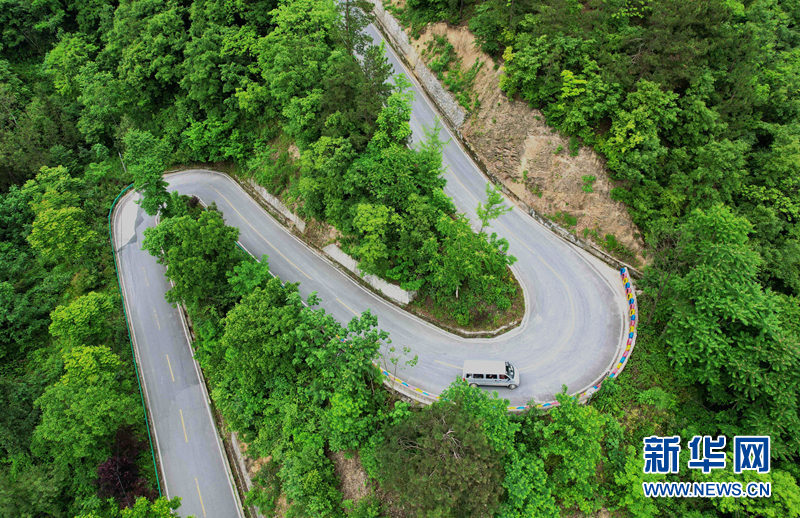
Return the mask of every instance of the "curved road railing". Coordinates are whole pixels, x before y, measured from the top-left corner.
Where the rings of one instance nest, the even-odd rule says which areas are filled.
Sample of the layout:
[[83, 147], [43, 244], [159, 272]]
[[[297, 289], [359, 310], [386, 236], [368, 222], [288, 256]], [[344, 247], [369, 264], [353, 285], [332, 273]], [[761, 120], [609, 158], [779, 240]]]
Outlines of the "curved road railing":
[[[600, 389], [604, 380], [616, 378], [625, 367], [635, 345], [637, 336], [638, 322], [637, 318], [638, 310], [634, 287], [627, 268], [620, 268], [620, 277], [626, 291], [629, 307], [629, 326], [624, 345], [618, 361], [612, 370], [598, 379], [595, 383], [574, 395], [582, 402], [587, 402], [595, 392]], [[429, 404], [442, 399], [439, 395], [430, 393], [420, 388], [416, 387], [397, 377], [380, 366], [385, 385], [402, 394], [423, 404]], [[547, 409], [558, 406], [559, 402], [555, 400], [546, 402], [523, 405], [510, 405], [506, 407], [509, 412], [521, 412], [532, 408]]]

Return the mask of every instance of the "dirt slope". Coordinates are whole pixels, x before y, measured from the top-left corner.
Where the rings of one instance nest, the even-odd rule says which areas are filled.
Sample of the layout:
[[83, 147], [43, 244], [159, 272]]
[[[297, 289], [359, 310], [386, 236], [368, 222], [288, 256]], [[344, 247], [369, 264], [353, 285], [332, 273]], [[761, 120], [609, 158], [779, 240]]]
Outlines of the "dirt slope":
[[[498, 87], [502, 68], [495, 69], [493, 59], [476, 48], [473, 35], [464, 27], [452, 27], [442, 23], [430, 24], [417, 41], [412, 38], [408, 30], [410, 40], [420, 55], [434, 34], [445, 35], [453, 46], [465, 69], [478, 60], [484, 61], [473, 87], [481, 106], [468, 117], [461, 129], [463, 136], [473, 147], [483, 162], [511, 190], [524, 201], [541, 213], [553, 216], [559, 213], [565, 213], [578, 219], [575, 226], [559, 221], [582, 237], [594, 238], [612, 234], [643, 263], [641, 238], [624, 205], [611, 199], [610, 190], [614, 186], [605, 169], [603, 159], [588, 147], [581, 147], [576, 156], [570, 156], [569, 139], [562, 136], [546, 125], [542, 114], [521, 101], [508, 99]], [[591, 194], [583, 190], [584, 176], [595, 176]]]

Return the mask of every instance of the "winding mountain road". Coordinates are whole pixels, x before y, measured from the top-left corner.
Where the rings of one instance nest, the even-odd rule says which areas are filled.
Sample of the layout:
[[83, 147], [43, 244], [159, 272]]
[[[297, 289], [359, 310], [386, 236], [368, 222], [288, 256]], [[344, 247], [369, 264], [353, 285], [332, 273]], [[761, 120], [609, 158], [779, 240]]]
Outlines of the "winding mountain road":
[[[396, 376], [437, 395], [460, 374], [463, 359], [496, 359], [513, 361], [521, 373], [521, 384], [517, 390], [496, 389], [514, 405], [523, 405], [531, 400], [547, 401], [566, 384], [572, 393], [585, 389], [611, 368], [623, 339], [627, 303], [618, 272], [585, 252], [561, 240], [517, 207], [494, 222], [491, 227], [510, 242], [509, 252], [519, 258], [513, 269], [525, 292], [526, 310], [522, 325], [500, 336], [486, 339], [466, 339], [444, 331], [412, 315], [368, 291], [298, 239], [260, 207], [236, 182], [219, 172], [192, 170], [168, 175], [169, 189], [197, 196], [207, 204], [215, 202], [228, 224], [240, 228], [240, 244], [255, 256], [268, 255], [271, 271], [285, 281], [299, 281], [301, 295], [318, 292], [323, 308], [343, 323], [368, 308], [378, 316], [379, 326], [390, 333], [391, 342], [398, 350], [407, 345], [419, 359], [415, 368], [399, 365]], [[131, 192], [120, 198], [113, 215], [112, 227], [121, 283], [129, 317], [168, 495], [183, 497], [182, 513], [205, 517], [241, 517], [241, 507], [236, 496], [180, 313], [163, 299], [169, 287], [162, 265], [141, 248], [144, 229], [156, 223], [136, 204], [139, 194]], [[446, 192], [473, 223], [477, 221], [476, 205], [485, 198], [486, 179], [446, 128], [442, 130], [447, 183]], [[423, 137], [423, 128], [434, 126], [437, 114], [427, 98], [387, 44], [387, 54], [396, 71], [405, 73], [413, 81], [414, 95], [411, 125], [415, 142]], [[376, 41], [381, 36], [370, 27]]]

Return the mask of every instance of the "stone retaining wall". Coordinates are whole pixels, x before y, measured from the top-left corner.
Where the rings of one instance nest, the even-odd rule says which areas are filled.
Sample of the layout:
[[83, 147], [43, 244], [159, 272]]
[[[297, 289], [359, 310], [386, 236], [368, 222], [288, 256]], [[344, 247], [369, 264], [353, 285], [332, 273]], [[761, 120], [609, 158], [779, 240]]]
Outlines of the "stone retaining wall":
[[398, 22], [383, 6], [381, 0], [370, 0], [374, 6], [373, 13], [390, 41], [394, 48], [399, 50], [400, 56], [413, 71], [418, 81], [422, 84], [429, 96], [431, 96], [449, 125], [456, 128], [460, 128], [466, 118], [466, 112], [459, 104], [455, 98], [441, 83], [427, 66], [414, 49], [402, 27]]
[[277, 211], [297, 228], [302, 233], [304, 233], [306, 225], [304, 220], [295, 214], [276, 197], [270, 193], [263, 187], [254, 180], [250, 179], [245, 181], [246, 185], [262, 198], [264, 202]]
[[359, 268], [357, 261], [344, 252], [334, 243], [323, 248], [323, 252], [334, 261], [353, 273], [357, 275], [373, 288], [377, 290], [390, 299], [402, 305], [406, 305], [413, 301], [416, 295], [416, 291], [408, 291], [386, 281], [375, 275], [363, 273]]

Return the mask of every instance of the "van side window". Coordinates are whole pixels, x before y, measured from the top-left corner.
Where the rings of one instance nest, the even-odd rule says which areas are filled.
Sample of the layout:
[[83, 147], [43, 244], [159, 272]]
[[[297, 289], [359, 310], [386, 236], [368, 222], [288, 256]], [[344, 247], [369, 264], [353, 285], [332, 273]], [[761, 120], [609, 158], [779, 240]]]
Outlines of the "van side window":
[[489, 374], [485, 377], [488, 379], [491, 379], [496, 380], [498, 378], [496, 374]]
[[503, 380], [508, 379], [506, 375], [505, 374], [501, 374], [500, 376], [500, 380], [501, 379]]
[[473, 374], [472, 377], [474, 379], [482, 379], [484, 378], [483, 374]]

